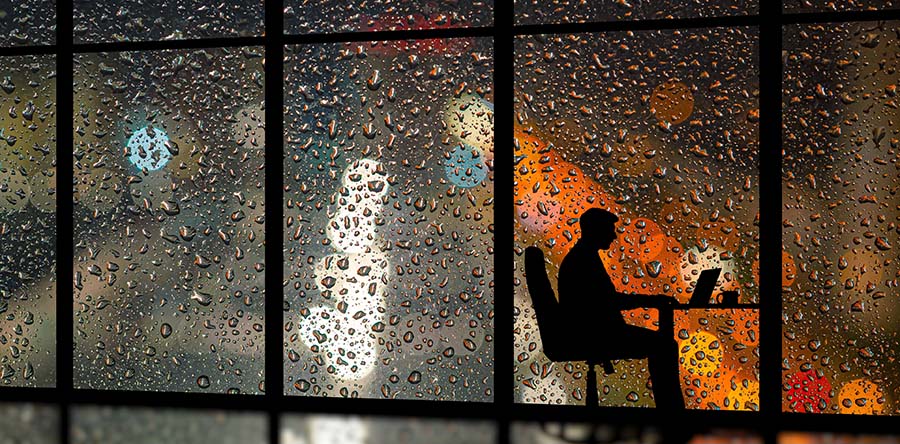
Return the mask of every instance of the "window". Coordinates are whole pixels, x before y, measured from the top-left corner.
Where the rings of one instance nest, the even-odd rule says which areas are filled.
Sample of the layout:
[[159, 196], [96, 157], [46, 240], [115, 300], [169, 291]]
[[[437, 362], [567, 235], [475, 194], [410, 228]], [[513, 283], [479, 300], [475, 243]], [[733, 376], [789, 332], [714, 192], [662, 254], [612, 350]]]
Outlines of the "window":
[[493, 401], [494, 324], [493, 111], [493, 52], [490, 38], [457, 38], [287, 46], [285, 63], [284, 228], [285, 276], [285, 392], [290, 395], [471, 401]]
[[[330, 0], [34, 0], [0, 5], [0, 399], [0, 443], [186, 442], [263, 443], [723, 443], [766, 444], [895, 442], [900, 404], [897, 315], [898, 176], [897, 81], [900, 10], [893, 1], [733, 0], [658, 1]], [[615, 310], [602, 312], [606, 300], [571, 299], [580, 294], [617, 295]]]
[[[650, 31], [521, 36], [516, 39], [515, 156], [515, 252], [533, 244], [545, 250], [550, 281], [560, 290], [564, 284], [555, 280], [562, 261], [582, 235], [577, 221], [590, 208], [604, 208], [620, 216], [618, 239], [599, 256], [618, 292], [663, 295], [688, 303], [703, 269], [722, 268], [717, 289], [738, 292], [747, 309], [680, 310], [669, 337], [678, 341], [679, 379], [688, 409], [759, 410], [759, 319], [758, 260], [758, 35], [754, 28], [715, 28], [698, 30]], [[526, 283], [524, 255], [517, 253], [516, 294], [516, 399], [523, 402], [584, 404], [586, 396], [585, 366], [550, 360], [541, 340], [548, 331], [540, 328]], [[647, 383], [647, 359], [617, 365], [617, 376], [606, 378], [598, 388], [601, 405], [654, 406]], [[656, 312], [641, 309], [625, 314], [628, 325], [661, 331]]]
[[898, 351], [897, 327], [893, 317], [899, 307], [887, 296], [895, 291], [900, 274], [894, 252], [898, 243], [896, 194], [900, 183], [896, 168], [898, 142], [896, 84], [898, 38], [894, 30], [900, 22], [854, 22], [793, 25], [785, 28], [784, 123], [784, 231], [786, 273], [784, 277], [784, 336], [785, 410], [800, 412], [822, 412], [865, 415], [900, 414], [897, 355]]
[[260, 393], [264, 390], [265, 308], [265, 163], [263, 47], [183, 50], [76, 54], [74, 62], [74, 275], [75, 387], [127, 390], [202, 391], [225, 393]]
[[0, 137], [3, 146], [0, 161], [0, 224], [3, 232], [0, 249], [3, 265], [0, 275], [0, 314], [4, 317], [0, 327], [0, 385], [23, 387], [53, 387], [56, 382], [56, 358], [57, 226], [56, 202], [57, 198], [57, 121], [55, 63], [53, 55], [3, 56], [0, 105], [4, 109]]

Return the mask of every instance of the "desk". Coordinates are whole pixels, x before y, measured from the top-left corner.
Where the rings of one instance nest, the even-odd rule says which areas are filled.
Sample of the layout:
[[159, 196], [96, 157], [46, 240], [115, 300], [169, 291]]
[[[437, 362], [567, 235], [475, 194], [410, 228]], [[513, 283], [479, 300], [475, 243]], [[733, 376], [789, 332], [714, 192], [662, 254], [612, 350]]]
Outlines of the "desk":
[[[706, 310], [710, 309], [725, 310], [751, 310], [760, 308], [760, 304], [724, 304], [716, 303], [694, 304], [686, 304], [676, 303], [676, 304], [653, 307], [645, 307], [649, 309], [657, 309], [659, 314], [659, 332], [667, 332], [670, 337], [674, 338], [674, 312], [677, 310], [686, 310], [699, 309]], [[597, 376], [594, 367], [597, 363], [589, 360], [586, 384], [586, 405], [595, 407], [599, 406], [597, 388]]]

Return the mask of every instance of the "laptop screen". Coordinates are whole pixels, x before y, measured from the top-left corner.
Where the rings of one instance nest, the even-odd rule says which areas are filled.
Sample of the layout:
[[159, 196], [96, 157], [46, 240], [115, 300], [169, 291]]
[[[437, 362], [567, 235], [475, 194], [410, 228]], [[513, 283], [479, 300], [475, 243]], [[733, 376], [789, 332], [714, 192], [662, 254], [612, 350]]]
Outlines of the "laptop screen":
[[714, 268], [702, 271], [695, 287], [689, 303], [691, 305], [700, 305], [709, 303], [713, 292], [721, 272], [721, 268]]

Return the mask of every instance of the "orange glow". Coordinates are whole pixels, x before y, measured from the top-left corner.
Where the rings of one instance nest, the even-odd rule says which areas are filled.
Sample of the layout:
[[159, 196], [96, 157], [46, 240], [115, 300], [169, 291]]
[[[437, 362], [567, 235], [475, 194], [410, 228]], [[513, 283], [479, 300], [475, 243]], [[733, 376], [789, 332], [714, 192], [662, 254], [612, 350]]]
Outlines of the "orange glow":
[[[725, 368], [721, 368], [715, 371], [709, 377], [700, 377], [696, 375], [689, 375], [682, 367], [681, 374], [683, 387], [689, 387], [691, 391], [685, 393], [685, 398], [686, 406], [695, 409], [722, 409], [724, 400], [730, 389], [729, 381], [736, 376], [735, 372]], [[693, 396], [689, 396], [692, 392]]]
[[645, 263], [655, 260], [663, 250], [666, 244], [666, 237], [660, 228], [654, 221], [644, 218], [636, 218], [630, 224], [625, 227], [625, 233], [619, 235], [616, 243], [628, 242], [632, 245], [638, 260]]
[[716, 369], [720, 367], [723, 356], [722, 344], [715, 335], [703, 331], [692, 333], [690, 338], [679, 341], [679, 350], [681, 354], [680, 362], [683, 368], [687, 371], [689, 375], [698, 375], [706, 377], [711, 377]]
[[790, 287], [793, 283], [795, 279], [796, 273], [796, 265], [792, 255], [788, 252], [783, 250], [782, 257], [782, 287], [785, 288]]
[[758, 408], [759, 402], [759, 383], [752, 380], [736, 378], [732, 378], [729, 384], [731, 389], [726, 398], [726, 402], [721, 406], [723, 410], [753, 410]]
[[704, 239], [711, 245], [716, 246], [725, 251], [736, 252], [739, 250], [740, 242], [740, 231], [734, 222], [727, 220], [721, 220], [714, 222], [706, 222], [702, 224], [694, 231], [694, 239]]
[[549, 249], [548, 256], [558, 264], [578, 238], [578, 228], [577, 219], [583, 211], [593, 207], [600, 207], [622, 216], [623, 208], [615, 203], [615, 196], [605, 193], [600, 185], [585, 175], [579, 167], [563, 159], [536, 136], [528, 133], [520, 126], [516, 125], [515, 130], [516, 155], [519, 160], [516, 164], [517, 173], [515, 177], [514, 192], [517, 204], [516, 209], [516, 217], [519, 223], [540, 235], [544, 249]]
[[838, 397], [838, 405], [842, 414], [877, 415], [883, 413], [885, 401], [884, 394], [879, 386], [873, 382], [866, 379], [856, 379], [844, 385], [840, 390]]
[[657, 86], [650, 98], [650, 106], [656, 117], [661, 121], [675, 125], [684, 122], [692, 113], [694, 105], [694, 99], [689, 86], [671, 79]]

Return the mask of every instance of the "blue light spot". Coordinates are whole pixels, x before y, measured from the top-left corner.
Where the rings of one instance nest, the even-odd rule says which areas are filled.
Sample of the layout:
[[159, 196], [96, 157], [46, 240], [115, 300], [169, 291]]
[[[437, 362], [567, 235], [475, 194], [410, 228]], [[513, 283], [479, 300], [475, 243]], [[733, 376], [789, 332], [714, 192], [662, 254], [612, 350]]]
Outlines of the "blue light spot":
[[127, 141], [127, 145], [129, 156], [129, 160], [134, 166], [140, 170], [156, 171], [162, 168], [171, 160], [172, 156], [165, 144], [169, 143], [169, 138], [163, 130], [152, 127], [144, 127], [134, 132]]
[[464, 143], [457, 145], [451, 153], [448, 161], [445, 166], [445, 172], [449, 180], [457, 186], [465, 188], [471, 188], [481, 183], [487, 175], [487, 168], [484, 162], [484, 158], [480, 150]]

